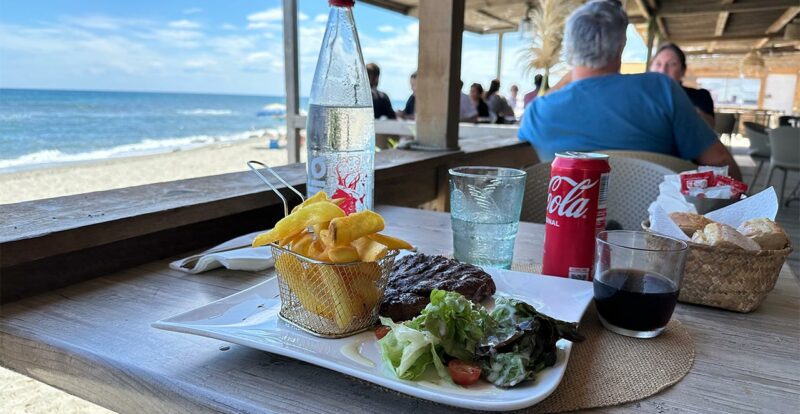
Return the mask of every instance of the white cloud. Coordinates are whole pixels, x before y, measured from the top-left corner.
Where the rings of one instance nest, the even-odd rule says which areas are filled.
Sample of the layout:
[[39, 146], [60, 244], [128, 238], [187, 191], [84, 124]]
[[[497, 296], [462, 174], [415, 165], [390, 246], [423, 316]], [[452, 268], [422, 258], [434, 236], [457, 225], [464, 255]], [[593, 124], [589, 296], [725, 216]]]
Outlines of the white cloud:
[[302, 12], [299, 12], [298, 15], [298, 20], [301, 21], [305, 21], [309, 19], [309, 16], [306, 14]]
[[188, 8], [183, 10], [182, 13], [185, 14], [193, 14], [202, 13], [204, 10], [202, 8], [194, 7], [192, 8]]
[[111, 31], [120, 29], [126, 26], [141, 26], [150, 22], [138, 19], [129, 19], [117, 18], [101, 15], [87, 15], [83, 16], [68, 16], [61, 19], [64, 23], [86, 29], [97, 30], [107, 30]]
[[381, 25], [383, 26], [379, 26], [377, 30], [380, 32], [385, 33], [395, 32], [395, 27], [388, 25]]
[[214, 59], [206, 57], [201, 57], [199, 58], [190, 59], [184, 62], [184, 67], [195, 70], [200, 69], [206, 69], [217, 66], [217, 62]]
[[282, 29], [282, 23], [275, 23], [263, 21], [258, 21], [256, 22], [252, 22], [247, 25], [247, 29], [258, 29], [273, 30], [277, 30]]
[[281, 7], [276, 7], [259, 12], [253, 13], [247, 16], [247, 20], [251, 22], [280, 22], [283, 18], [283, 13]]
[[173, 21], [168, 23], [168, 27], [179, 29], [197, 29], [201, 27], [200, 23], [184, 19]]
[[315, 16], [313, 20], [316, 23], [327, 23], [328, 17], [328, 15], [324, 14], [319, 14]]
[[224, 30], [235, 30], [238, 28], [234, 25], [229, 23], [225, 23], [221, 25], [220, 28]]
[[178, 30], [166, 29], [164, 30], [154, 30], [152, 33], [152, 38], [160, 42], [177, 47], [186, 48], [195, 48], [201, 46], [199, 41], [203, 36], [202, 32], [191, 30]]

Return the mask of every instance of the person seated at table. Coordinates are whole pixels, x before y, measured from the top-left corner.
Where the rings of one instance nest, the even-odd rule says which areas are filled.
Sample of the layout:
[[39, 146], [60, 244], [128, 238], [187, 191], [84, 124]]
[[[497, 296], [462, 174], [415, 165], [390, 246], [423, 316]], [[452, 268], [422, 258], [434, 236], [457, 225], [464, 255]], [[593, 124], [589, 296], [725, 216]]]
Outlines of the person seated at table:
[[483, 98], [484, 91], [482, 87], [479, 83], [473, 83], [470, 88], [470, 92], [469, 97], [472, 104], [478, 112], [478, 118], [489, 118], [490, 116], [489, 108]]
[[390, 119], [396, 119], [396, 114], [392, 106], [391, 101], [386, 93], [378, 90], [378, 86], [380, 74], [380, 69], [378, 65], [374, 63], [368, 63], [366, 67], [371, 89], [374, 114], [375, 119], [387, 118]]
[[473, 105], [469, 95], [468, 95], [462, 91], [464, 85], [462, 80], [460, 83], [460, 122], [473, 122], [473, 123], [478, 121], [478, 112], [475, 106]]
[[627, 16], [618, 0], [594, 0], [575, 10], [568, 19], [565, 28], [564, 47], [568, 61], [573, 66], [570, 82], [558, 90], [535, 99], [525, 111], [518, 134], [520, 139], [528, 141], [533, 145], [541, 160], [551, 160], [556, 152], [568, 151], [619, 150], [648, 151], [676, 156], [703, 165], [728, 166], [731, 177], [741, 180], [741, 173], [730, 152], [718, 139], [714, 131], [700, 118], [686, 94], [677, 83], [660, 73], [625, 75], [619, 74], [622, 53], [626, 40]]
[[538, 96], [542, 86], [543, 81], [543, 77], [540, 73], [534, 76], [534, 83], [535, 89], [525, 94], [523, 99], [525, 108]]
[[649, 71], [665, 74], [680, 84], [696, 108], [697, 112], [710, 127], [714, 128], [715, 124], [714, 113], [714, 102], [708, 90], [691, 88], [682, 85], [682, 80], [685, 74], [687, 67], [685, 54], [678, 46], [672, 43], [665, 43], [659, 47], [657, 52], [653, 58]]
[[411, 120], [415, 120], [415, 104], [416, 82], [417, 72], [415, 71], [410, 77], [409, 83], [412, 93], [408, 99], [403, 110], [397, 112], [397, 118], [402, 119]]
[[498, 93], [500, 90], [500, 82], [497, 78], [491, 81], [489, 89], [486, 92], [484, 96], [484, 100], [489, 109], [490, 115], [493, 119], [493, 123], [502, 124], [509, 122], [514, 122], [514, 115], [513, 110], [508, 103], [505, 98]]

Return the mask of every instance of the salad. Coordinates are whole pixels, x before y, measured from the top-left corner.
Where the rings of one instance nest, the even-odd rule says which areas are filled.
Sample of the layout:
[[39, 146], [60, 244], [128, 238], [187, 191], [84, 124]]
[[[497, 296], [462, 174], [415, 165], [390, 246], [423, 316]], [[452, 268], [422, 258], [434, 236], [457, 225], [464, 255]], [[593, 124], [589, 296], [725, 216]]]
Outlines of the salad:
[[481, 377], [499, 387], [512, 387], [524, 381], [534, 379], [536, 373], [555, 364], [557, 360], [556, 342], [562, 338], [575, 342], [583, 341], [583, 337], [577, 330], [577, 324], [557, 320], [536, 311], [534, 307], [522, 301], [506, 297], [496, 297], [494, 309], [489, 313], [483, 306], [475, 304], [460, 294], [441, 290], [433, 290], [430, 297], [431, 301], [416, 318], [402, 323], [394, 323], [390, 318], [380, 317], [383, 326], [377, 332], [382, 358], [399, 379], [416, 380], [430, 367], [434, 367], [439, 377], [460, 385], [471, 385]]

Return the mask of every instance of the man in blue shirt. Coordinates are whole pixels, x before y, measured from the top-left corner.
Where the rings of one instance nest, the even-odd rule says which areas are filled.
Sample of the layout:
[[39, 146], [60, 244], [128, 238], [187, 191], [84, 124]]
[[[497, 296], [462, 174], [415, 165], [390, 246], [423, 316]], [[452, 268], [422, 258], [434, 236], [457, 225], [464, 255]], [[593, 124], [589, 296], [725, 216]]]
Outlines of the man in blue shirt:
[[617, 0], [601, 0], [590, 2], [576, 10], [568, 19], [565, 30], [564, 45], [568, 60], [573, 66], [570, 83], [559, 90], [534, 100], [524, 113], [518, 135], [533, 145], [541, 160], [551, 160], [558, 151], [629, 150], [656, 152], [676, 156], [703, 165], [728, 166], [731, 177], [741, 179], [739, 168], [728, 150], [718, 139], [715, 133], [697, 114], [692, 103], [679, 85], [664, 75], [656, 73], [629, 75], [619, 75], [622, 52], [626, 41], [627, 15]]

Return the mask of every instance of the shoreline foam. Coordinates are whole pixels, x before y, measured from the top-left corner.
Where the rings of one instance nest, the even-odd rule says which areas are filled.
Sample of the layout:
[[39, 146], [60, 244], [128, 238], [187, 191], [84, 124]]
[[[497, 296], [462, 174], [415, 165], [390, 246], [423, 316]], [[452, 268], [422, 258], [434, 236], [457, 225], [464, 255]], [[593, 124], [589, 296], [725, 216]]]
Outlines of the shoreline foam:
[[240, 141], [253, 138], [278, 139], [286, 135], [278, 129], [269, 128], [222, 135], [198, 135], [183, 137], [159, 139], [144, 139], [132, 144], [124, 144], [108, 148], [94, 150], [72, 154], [63, 152], [59, 150], [44, 150], [26, 154], [10, 159], [0, 159], [0, 175], [10, 173], [78, 164], [85, 162], [141, 156], [183, 151], [219, 143]]
[[247, 170], [246, 162], [250, 160], [259, 160], [270, 166], [285, 165], [288, 159], [286, 149], [269, 149], [265, 138], [248, 138], [243, 140], [215, 143], [181, 151], [106, 159], [101, 159], [0, 174], [0, 204], [13, 203], [142, 185], [243, 171]]

